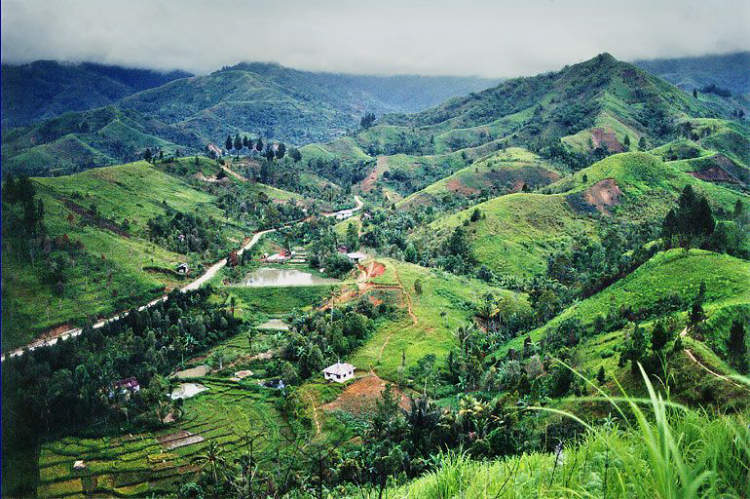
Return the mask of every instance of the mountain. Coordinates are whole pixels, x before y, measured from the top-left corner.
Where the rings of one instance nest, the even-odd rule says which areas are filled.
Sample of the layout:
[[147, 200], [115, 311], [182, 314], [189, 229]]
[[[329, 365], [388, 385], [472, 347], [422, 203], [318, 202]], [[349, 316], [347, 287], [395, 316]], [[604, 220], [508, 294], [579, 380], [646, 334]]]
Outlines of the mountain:
[[54, 61], [41, 60], [22, 65], [2, 64], [2, 128], [27, 125], [56, 116], [69, 111], [82, 111], [111, 104], [128, 95], [150, 88], [159, 86], [173, 80], [190, 76], [192, 74], [182, 71], [161, 72], [153, 70], [92, 63], [66, 63]]
[[708, 55], [696, 57], [672, 58], [641, 60], [634, 61], [633, 64], [672, 83], [682, 89], [690, 92], [694, 89], [700, 89], [713, 85], [727, 90], [733, 94], [750, 94], [750, 51], [718, 55]]
[[[3, 158], [10, 169], [40, 175], [65, 173], [88, 167], [136, 160], [147, 146], [171, 152], [177, 150], [202, 151], [209, 142], [221, 143], [228, 133], [267, 138], [298, 144], [329, 140], [357, 127], [360, 119], [366, 113], [409, 112], [438, 104], [447, 98], [494, 85], [497, 80], [468, 77], [374, 76], [308, 72], [265, 63], [242, 63], [204, 76], [182, 77], [176, 73], [165, 75], [170, 81], [156, 87], [156, 73], [88, 65], [69, 67], [47, 62], [8, 68], [8, 107], [12, 105], [10, 123], [22, 120], [13, 116], [26, 116], [25, 122], [66, 111], [72, 111], [19, 130], [3, 131]], [[34, 98], [19, 98], [25, 72], [33, 72], [41, 81], [46, 67], [51, 68], [52, 90], [42, 85]], [[106, 104], [110, 106], [84, 111], [73, 111]], [[74, 107], [70, 100], [86, 105]]]

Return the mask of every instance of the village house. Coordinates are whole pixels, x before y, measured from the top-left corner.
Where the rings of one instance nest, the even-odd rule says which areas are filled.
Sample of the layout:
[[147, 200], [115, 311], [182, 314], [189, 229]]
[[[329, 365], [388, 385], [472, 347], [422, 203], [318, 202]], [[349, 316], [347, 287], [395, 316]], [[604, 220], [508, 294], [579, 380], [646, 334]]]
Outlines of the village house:
[[364, 253], [360, 252], [350, 252], [352, 253], [347, 253], [346, 255], [352, 263], [358, 264], [362, 262], [364, 260], [368, 258], [368, 255]]
[[180, 263], [176, 266], [176, 271], [181, 274], [188, 274], [189, 272], [189, 266], [187, 263], [184, 262]]
[[128, 396], [133, 393], [140, 391], [140, 386], [138, 380], [134, 377], [131, 377], [119, 380], [114, 383], [112, 388], [109, 393], [109, 397], [112, 398], [114, 397], [116, 393], [127, 394]]
[[356, 369], [352, 364], [338, 362], [330, 366], [323, 370], [324, 376], [326, 380], [341, 383], [353, 378], [354, 370]]

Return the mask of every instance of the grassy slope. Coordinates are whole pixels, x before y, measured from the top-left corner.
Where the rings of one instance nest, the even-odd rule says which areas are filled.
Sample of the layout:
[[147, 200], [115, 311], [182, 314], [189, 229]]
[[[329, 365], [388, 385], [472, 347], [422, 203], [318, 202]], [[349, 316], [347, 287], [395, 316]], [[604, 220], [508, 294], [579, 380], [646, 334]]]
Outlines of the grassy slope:
[[585, 192], [603, 179], [614, 179], [622, 194], [619, 205], [607, 208], [614, 217], [628, 221], [651, 221], [658, 223], [675, 201], [684, 187], [690, 185], [709, 199], [713, 206], [730, 212], [737, 199], [747, 200], [748, 196], [715, 184], [700, 180], [686, 173], [675, 164], [662, 162], [659, 158], [648, 153], [630, 152], [611, 156], [549, 186], [550, 195], [521, 193], [506, 195], [478, 204], [458, 213], [441, 218], [416, 233], [415, 239], [431, 244], [444, 240], [478, 208], [486, 217], [465, 227], [475, 256], [479, 262], [502, 274], [526, 277], [544, 272], [547, 254], [564, 245], [577, 235], [585, 234], [590, 236], [595, 234], [596, 220], [589, 214], [597, 212], [582, 199]]
[[[159, 247], [147, 240], [147, 220], [165, 212], [163, 201], [170, 207], [186, 213], [196, 213], [202, 217], [212, 216], [219, 221], [225, 221], [222, 212], [214, 203], [215, 197], [192, 187], [180, 178], [167, 174], [143, 161], [130, 164], [89, 170], [76, 175], [34, 179], [45, 207], [45, 224], [50, 237], [68, 235], [71, 241], [81, 240], [85, 248], [83, 256], [76, 261], [62, 295], [58, 296], [50, 284], [43, 282], [46, 268], [25, 264], [3, 246], [3, 281], [10, 304], [5, 317], [14, 319], [4, 326], [3, 350], [25, 344], [41, 331], [65, 322], [79, 322], [87, 317], [108, 315], [123, 307], [140, 304], [160, 292], [166, 286], [172, 287], [178, 284], [175, 277], [168, 274], [146, 272], [142, 269], [147, 266], [171, 269], [177, 262], [186, 260], [185, 255], [176, 254]], [[119, 223], [126, 219], [130, 222], [129, 238], [99, 227], [80, 225], [81, 217], [65, 205], [71, 201], [86, 209], [95, 206], [100, 215], [113, 218]], [[261, 186], [269, 197], [284, 199], [296, 197], [290, 193], [266, 186]], [[239, 241], [247, 234], [237, 228], [229, 226], [225, 229], [229, 238]], [[199, 164], [198, 168], [211, 169], [210, 165]], [[194, 165], [192, 160], [182, 160], [187, 164]], [[258, 188], [258, 183], [248, 188]]]
[[486, 189], [512, 190], [517, 182], [522, 181], [527, 183], [533, 188], [559, 178], [558, 171], [535, 154], [521, 148], [510, 148], [492, 154], [475, 162], [411, 195], [399, 202], [397, 206], [407, 206], [412, 203], [434, 202], [446, 194], [464, 196]]
[[[417, 323], [405, 312], [398, 320], [380, 322], [374, 336], [349, 359], [360, 370], [372, 368], [384, 379], [396, 380], [404, 351], [407, 367], [415, 363], [426, 354], [435, 354], [439, 359], [445, 357], [453, 344], [455, 330], [473, 319], [475, 305], [487, 293], [516, 296], [518, 308], [528, 306], [524, 296], [489, 286], [477, 280], [457, 276], [390, 259], [377, 259], [386, 266], [386, 272], [373, 280], [377, 284], [402, 287], [408, 298], [397, 291], [389, 290], [391, 300], [402, 303], [405, 310], [410, 302]], [[414, 284], [418, 279], [421, 283], [423, 291], [421, 295], [416, 293]]]
[[[635, 310], [651, 306], [659, 300], [675, 294], [690, 300], [697, 294], [701, 281], [706, 283], [706, 310], [710, 313], [723, 307], [750, 303], [750, 262], [729, 256], [701, 250], [691, 250], [687, 253], [683, 250], [677, 249], [657, 254], [631, 274], [608, 287], [599, 293], [570, 307], [542, 327], [531, 332], [532, 339], [537, 340], [541, 339], [547, 330], [557, 327], [563, 320], [576, 318], [586, 325], [591, 324], [597, 315], [619, 310], [621, 307], [628, 306]], [[524, 338], [518, 337], [506, 344], [500, 352], [501, 355], [510, 348], [520, 348]]]

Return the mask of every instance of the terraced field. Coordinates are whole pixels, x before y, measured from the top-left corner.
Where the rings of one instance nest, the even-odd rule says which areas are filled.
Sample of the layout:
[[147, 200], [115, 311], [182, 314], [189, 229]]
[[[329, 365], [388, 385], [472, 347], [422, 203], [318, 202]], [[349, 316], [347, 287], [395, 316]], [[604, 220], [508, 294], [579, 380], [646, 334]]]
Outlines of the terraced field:
[[[204, 378], [200, 382], [210, 389], [184, 402], [184, 418], [174, 426], [164, 430], [96, 439], [69, 437], [42, 445], [39, 461], [40, 470], [39, 495], [60, 497], [96, 494], [124, 497], [141, 497], [145, 495], [170, 493], [182, 476], [198, 470], [191, 460], [205, 449], [210, 441], [218, 442], [223, 449], [225, 457], [230, 458], [244, 446], [247, 433], [263, 427], [264, 440], [258, 444], [261, 449], [281, 445], [281, 435], [286, 425], [273, 406], [278, 395], [273, 390], [259, 389], [250, 382], [242, 384], [219, 379]], [[74, 471], [73, 466], [76, 460], [83, 460], [87, 468]]]

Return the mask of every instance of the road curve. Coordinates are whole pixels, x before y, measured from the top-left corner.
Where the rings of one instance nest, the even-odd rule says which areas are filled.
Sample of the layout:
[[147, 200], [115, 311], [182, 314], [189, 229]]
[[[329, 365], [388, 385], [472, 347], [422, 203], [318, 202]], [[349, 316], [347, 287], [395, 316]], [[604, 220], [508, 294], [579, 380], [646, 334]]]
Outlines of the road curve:
[[[33, 350], [40, 347], [54, 345], [59, 340], [77, 336], [81, 334], [83, 328], [73, 328], [55, 335], [54, 337], [38, 339], [20, 348], [18, 348], [2, 355], [0, 359], [2, 361], [6, 360], [6, 355], [12, 357], [23, 355], [26, 350]], [[211, 266], [198, 278], [180, 289], [181, 292], [197, 290], [215, 276], [227, 263], [227, 259], [223, 258]], [[266, 234], [276, 231], [278, 229], [268, 229], [254, 233], [250, 240], [242, 247], [238, 251], [238, 255], [251, 248]], [[341, 210], [337, 212], [322, 215], [326, 216], [334, 216], [344, 213], [352, 213], [360, 210], [363, 206], [363, 202], [359, 197], [355, 195], [356, 208], [346, 210]], [[103, 327], [106, 323], [112, 320], [116, 320], [124, 316], [128, 312], [124, 312], [98, 321], [91, 326], [96, 329]], [[138, 311], [142, 311], [168, 299], [166, 294], [138, 307]], [[294, 222], [283, 225], [286, 226], [299, 222]]]
[[[7, 354], [3, 354], [1, 358], [3, 362], [8, 354], [11, 357], [23, 355], [26, 350], [32, 350], [44, 346], [48, 346], [56, 344], [58, 340], [77, 336], [81, 334], [83, 328], [72, 328], [56, 335], [52, 338], [36, 340], [25, 346], [11, 351]], [[215, 276], [227, 263], [227, 259], [223, 258], [211, 266], [198, 278], [190, 283], [179, 289], [182, 292], [197, 290]], [[262, 231], [256, 232], [248, 242], [243, 247], [238, 250], [238, 255], [251, 248], [266, 234], [274, 231], [277, 229], [270, 229]], [[106, 323], [112, 320], [116, 320], [126, 315], [126, 311], [108, 318], [97, 321], [92, 327], [96, 329], [103, 327]], [[142, 311], [168, 299], [166, 294], [138, 307], [138, 311]]]

